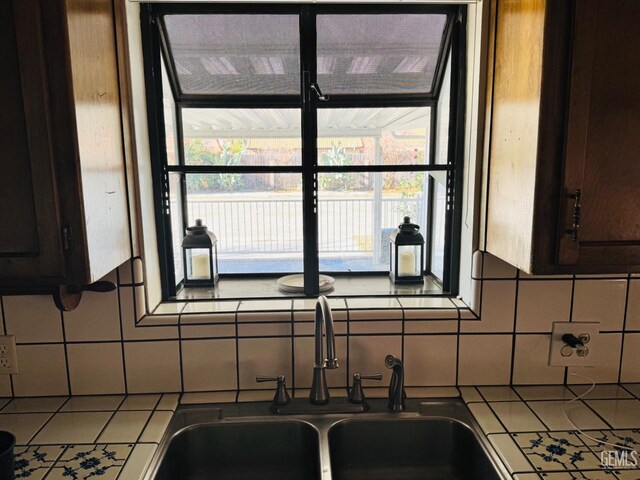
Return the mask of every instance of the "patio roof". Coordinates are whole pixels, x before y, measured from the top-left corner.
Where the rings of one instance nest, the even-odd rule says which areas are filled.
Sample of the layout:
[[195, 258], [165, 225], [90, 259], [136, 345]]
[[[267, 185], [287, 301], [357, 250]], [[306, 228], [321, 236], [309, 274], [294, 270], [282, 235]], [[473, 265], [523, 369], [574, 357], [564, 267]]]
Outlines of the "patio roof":
[[[300, 138], [300, 111], [296, 109], [228, 109], [191, 108], [183, 110], [183, 133], [186, 138]], [[395, 107], [393, 108], [350, 108], [322, 109], [318, 110], [318, 137], [378, 137], [385, 133], [427, 128], [430, 124], [430, 107]]]

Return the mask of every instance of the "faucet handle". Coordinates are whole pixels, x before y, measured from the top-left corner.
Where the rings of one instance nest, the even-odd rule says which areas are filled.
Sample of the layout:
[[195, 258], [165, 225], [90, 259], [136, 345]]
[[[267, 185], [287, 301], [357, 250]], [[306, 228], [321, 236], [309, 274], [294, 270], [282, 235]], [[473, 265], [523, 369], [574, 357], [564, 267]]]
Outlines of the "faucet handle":
[[353, 384], [348, 394], [348, 398], [350, 403], [359, 404], [363, 403], [365, 399], [364, 390], [363, 392], [361, 380], [382, 380], [382, 374], [379, 373], [375, 374], [364, 374], [354, 373], [353, 378]]
[[256, 382], [259, 383], [274, 381], [278, 382], [277, 383], [276, 392], [273, 400], [274, 404], [282, 406], [287, 405], [290, 401], [290, 397], [286, 387], [286, 379], [284, 373], [276, 376], [264, 376], [260, 375], [256, 376]]

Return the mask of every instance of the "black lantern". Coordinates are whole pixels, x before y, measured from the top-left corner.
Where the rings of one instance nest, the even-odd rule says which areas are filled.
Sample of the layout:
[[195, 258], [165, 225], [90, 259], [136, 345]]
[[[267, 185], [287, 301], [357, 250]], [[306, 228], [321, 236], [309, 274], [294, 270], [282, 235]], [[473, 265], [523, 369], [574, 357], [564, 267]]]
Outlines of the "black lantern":
[[397, 230], [390, 235], [390, 278], [397, 284], [420, 284], [424, 282], [423, 274], [423, 270], [425, 250], [425, 239], [419, 231], [420, 227], [410, 222], [410, 217], [406, 216], [403, 223], [399, 226]]
[[196, 225], [187, 228], [187, 233], [182, 243], [183, 255], [183, 260], [185, 269], [184, 282], [185, 287], [201, 286], [204, 287], [214, 287], [218, 279], [217, 240], [216, 236], [203, 225], [202, 220], [196, 219]]

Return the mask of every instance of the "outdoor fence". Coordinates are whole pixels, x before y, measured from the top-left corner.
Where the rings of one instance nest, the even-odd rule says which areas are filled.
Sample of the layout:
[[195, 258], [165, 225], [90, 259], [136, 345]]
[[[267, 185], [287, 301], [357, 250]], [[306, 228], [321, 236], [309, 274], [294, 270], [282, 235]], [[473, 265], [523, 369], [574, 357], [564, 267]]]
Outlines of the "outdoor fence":
[[[295, 199], [218, 199], [213, 200], [191, 195], [188, 200], [188, 217], [190, 224], [200, 217], [218, 237], [220, 253], [264, 253], [269, 254], [303, 252], [303, 224], [302, 201]], [[354, 252], [365, 253], [373, 251], [377, 235], [380, 241], [388, 240], [389, 229], [395, 228], [402, 220], [403, 216], [408, 215], [415, 219], [422, 217], [422, 198], [382, 198], [376, 207], [373, 199], [345, 198], [320, 199], [319, 204], [319, 251], [330, 253]]]

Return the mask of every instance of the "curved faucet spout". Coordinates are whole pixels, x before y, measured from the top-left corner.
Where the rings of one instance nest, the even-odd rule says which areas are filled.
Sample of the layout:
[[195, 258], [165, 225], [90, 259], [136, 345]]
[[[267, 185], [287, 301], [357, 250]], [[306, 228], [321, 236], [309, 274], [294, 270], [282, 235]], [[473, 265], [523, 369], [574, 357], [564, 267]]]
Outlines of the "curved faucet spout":
[[[338, 362], [335, 351], [335, 340], [332, 311], [329, 305], [328, 300], [325, 296], [319, 296], [316, 303], [315, 320], [315, 362], [314, 367], [319, 367], [333, 369], [338, 368]], [[326, 357], [324, 356], [323, 343], [323, 334], [326, 338]]]
[[[310, 395], [310, 402], [316, 404], [325, 404], [329, 402], [329, 394], [326, 376], [325, 369], [336, 369], [339, 365], [336, 357], [335, 340], [332, 312], [327, 299], [325, 296], [320, 296], [316, 302], [315, 329], [315, 355], [313, 371], [313, 378]], [[324, 355], [323, 342], [323, 336], [326, 337], [326, 356]]]

